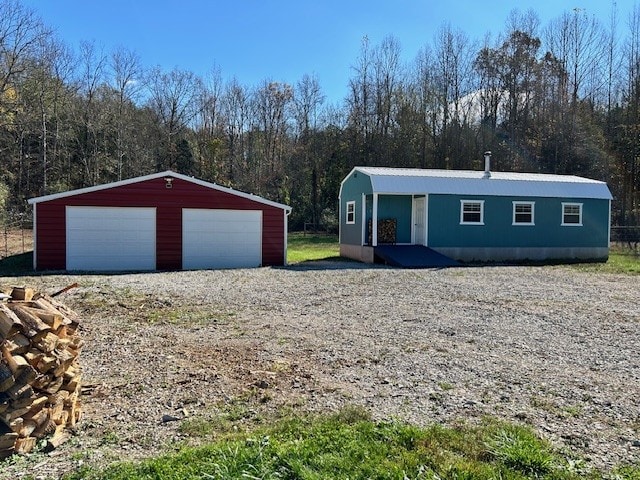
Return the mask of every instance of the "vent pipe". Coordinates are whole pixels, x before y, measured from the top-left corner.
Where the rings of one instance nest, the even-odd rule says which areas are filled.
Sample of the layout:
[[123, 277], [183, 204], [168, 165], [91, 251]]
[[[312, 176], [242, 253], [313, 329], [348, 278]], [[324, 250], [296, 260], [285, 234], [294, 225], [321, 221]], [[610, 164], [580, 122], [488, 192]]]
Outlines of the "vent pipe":
[[483, 178], [490, 178], [491, 176], [490, 166], [491, 152], [487, 150], [484, 154], [485, 165], [484, 170], [484, 174]]

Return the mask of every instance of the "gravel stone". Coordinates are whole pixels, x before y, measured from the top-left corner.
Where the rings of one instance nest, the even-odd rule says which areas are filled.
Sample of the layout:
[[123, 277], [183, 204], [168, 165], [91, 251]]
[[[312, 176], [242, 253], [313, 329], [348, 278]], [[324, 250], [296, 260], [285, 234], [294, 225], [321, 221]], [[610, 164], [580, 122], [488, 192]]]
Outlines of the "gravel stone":
[[82, 465], [105, 465], [118, 460], [143, 458], [197, 440], [180, 431], [183, 421], [159, 422], [165, 415], [181, 419], [222, 415], [230, 405], [244, 405], [249, 414], [277, 412], [283, 407], [312, 412], [332, 412], [346, 405], [362, 405], [377, 419], [397, 419], [421, 425], [475, 423], [487, 415], [526, 424], [557, 447], [603, 470], [625, 462], [640, 462], [636, 439], [640, 437], [640, 292], [638, 277], [590, 273], [566, 266], [524, 267], [495, 266], [446, 269], [405, 270], [347, 262], [323, 262], [293, 267], [110, 275], [55, 275], [0, 279], [0, 285], [28, 284], [50, 293], [76, 281], [80, 285], [59, 298], [82, 315], [81, 333], [86, 343], [80, 359], [84, 369], [83, 415], [73, 438], [50, 455], [36, 453], [0, 466], [0, 479], [45, 475], [54, 478]]

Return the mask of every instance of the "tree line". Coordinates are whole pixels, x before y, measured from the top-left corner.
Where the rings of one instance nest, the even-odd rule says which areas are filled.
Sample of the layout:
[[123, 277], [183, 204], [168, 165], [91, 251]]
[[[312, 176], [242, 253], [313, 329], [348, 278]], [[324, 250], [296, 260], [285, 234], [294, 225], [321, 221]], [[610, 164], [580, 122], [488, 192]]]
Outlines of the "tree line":
[[315, 75], [305, 75], [293, 85], [267, 79], [250, 87], [214, 68], [205, 78], [185, 70], [143, 69], [141, 60], [132, 50], [120, 48], [108, 53], [87, 41], [74, 50], [58, 39], [37, 15], [16, 0], [0, 2], [0, 211], [5, 215], [25, 211], [27, 198], [124, 179], [168, 169], [263, 196], [293, 206], [290, 227], [301, 228], [304, 222], [335, 224], [339, 183], [354, 165], [482, 170], [482, 152], [492, 150], [495, 170], [574, 174], [607, 181], [614, 195], [613, 224], [640, 225], [640, 7], [635, 6], [626, 18], [619, 18], [614, 6], [606, 24], [578, 9], [567, 11], [543, 27], [534, 11], [512, 11], [501, 34], [478, 41], [445, 23], [410, 61], [404, 63], [400, 42], [391, 34], [375, 45], [363, 37], [358, 57], [353, 62], [347, 97], [338, 103], [329, 103]]

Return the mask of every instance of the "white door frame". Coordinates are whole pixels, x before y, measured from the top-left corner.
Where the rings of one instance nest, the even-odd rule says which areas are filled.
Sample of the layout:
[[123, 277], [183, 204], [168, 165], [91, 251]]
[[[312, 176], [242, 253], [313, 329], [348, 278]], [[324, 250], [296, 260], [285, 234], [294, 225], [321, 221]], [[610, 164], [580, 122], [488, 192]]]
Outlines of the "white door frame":
[[[411, 232], [412, 244], [421, 245], [428, 245], [428, 195], [423, 196], [414, 196], [412, 200], [412, 227]], [[416, 231], [417, 231], [416, 227], [421, 219], [423, 225], [424, 237], [423, 241], [419, 241], [423, 239], [417, 238]], [[421, 218], [417, 218], [417, 202], [424, 202], [424, 209], [423, 207], [424, 214]]]

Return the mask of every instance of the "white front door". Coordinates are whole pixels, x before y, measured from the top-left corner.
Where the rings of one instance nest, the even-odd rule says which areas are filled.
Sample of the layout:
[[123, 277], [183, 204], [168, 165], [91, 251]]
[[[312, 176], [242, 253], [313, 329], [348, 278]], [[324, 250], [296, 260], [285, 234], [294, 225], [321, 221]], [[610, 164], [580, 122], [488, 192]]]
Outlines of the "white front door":
[[426, 227], [425, 222], [426, 216], [425, 212], [426, 206], [426, 197], [417, 197], [413, 199], [413, 212], [414, 234], [414, 244], [419, 245], [426, 245]]

